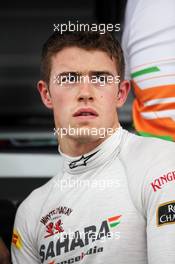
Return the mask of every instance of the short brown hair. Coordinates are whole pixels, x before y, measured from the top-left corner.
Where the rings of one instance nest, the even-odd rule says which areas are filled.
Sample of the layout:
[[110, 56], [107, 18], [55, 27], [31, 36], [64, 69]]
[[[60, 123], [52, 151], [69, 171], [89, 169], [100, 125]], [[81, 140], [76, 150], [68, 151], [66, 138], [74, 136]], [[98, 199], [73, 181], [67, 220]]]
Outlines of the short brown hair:
[[105, 52], [109, 55], [111, 59], [114, 58], [116, 62], [117, 71], [121, 82], [124, 78], [124, 61], [123, 52], [121, 48], [120, 44], [117, 40], [111, 33], [107, 32], [102, 34], [98, 31], [77, 31], [73, 32], [67, 31], [63, 33], [58, 32], [54, 32], [44, 44], [42, 49], [41, 68], [41, 77], [49, 86], [51, 67], [51, 60], [52, 56], [66, 47], [70, 47], [74, 46], [88, 50], [100, 50]]

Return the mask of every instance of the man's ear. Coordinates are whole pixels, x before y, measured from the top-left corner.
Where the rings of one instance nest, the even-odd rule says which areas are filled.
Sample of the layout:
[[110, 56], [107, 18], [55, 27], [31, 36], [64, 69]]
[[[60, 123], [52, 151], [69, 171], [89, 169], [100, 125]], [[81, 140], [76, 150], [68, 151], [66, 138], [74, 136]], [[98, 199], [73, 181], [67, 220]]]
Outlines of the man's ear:
[[37, 86], [37, 88], [40, 94], [42, 101], [47, 108], [52, 109], [53, 105], [52, 107], [52, 101], [49, 89], [48, 90], [48, 85], [43, 80], [39, 80], [41, 81], [38, 81]]
[[130, 90], [130, 82], [126, 80], [125, 80], [123, 81], [122, 81], [118, 89], [117, 100], [117, 108], [119, 108], [123, 106], [126, 100]]

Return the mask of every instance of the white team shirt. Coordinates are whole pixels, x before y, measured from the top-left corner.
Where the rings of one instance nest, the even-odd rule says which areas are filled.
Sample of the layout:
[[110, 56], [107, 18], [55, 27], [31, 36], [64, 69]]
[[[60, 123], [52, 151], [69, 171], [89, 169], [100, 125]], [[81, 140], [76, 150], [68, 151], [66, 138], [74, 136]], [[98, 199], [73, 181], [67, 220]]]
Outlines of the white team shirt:
[[[132, 78], [138, 82], [142, 89], [144, 89], [158, 85], [171, 84], [175, 83], [174, 73], [175, 53], [175, 15], [174, 17], [175, 4], [174, 0], [168, 0], [168, 2], [161, 0], [127, 0], [127, 3], [125, 13], [124, 28], [122, 38], [122, 48], [124, 51], [126, 66], [125, 79], [131, 79], [131, 72], [142, 70], [145, 68], [155, 66], [160, 67], [160, 72], [155, 77], [161, 73], [169, 76], [167, 81], [163, 74], [160, 81], [155, 78], [151, 81], [147, 82], [145, 80], [143, 84], [139, 82], [142, 76]], [[146, 77], [152, 77], [153, 73], [147, 73]]]
[[70, 157], [61, 153], [64, 160], [62, 174], [57, 175], [43, 186], [33, 191], [23, 202], [18, 209], [15, 221], [12, 248], [12, 258], [13, 264], [35, 264], [39, 263], [50, 264], [82, 263], [91, 264], [164, 264], [175, 264], [175, 258], [175, 147], [174, 143], [152, 138], [144, 138], [130, 133], [120, 127], [116, 132], [91, 152], [79, 157]]
[[126, 6], [124, 28], [122, 39], [122, 47], [124, 51], [126, 66], [126, 70], [125, 75], [126, 79], [131, 79], [131, 85], [135, 96], [132, 107], [132, 111], [134, 126], [138, 133], [142, 135], [153, 136], [158, 136], [168, 140], [175, 141], [175, 57], [175, 17], [174, 13], [175, 9], [175, 0], [164, 1], [166, 0], [128, 0]]

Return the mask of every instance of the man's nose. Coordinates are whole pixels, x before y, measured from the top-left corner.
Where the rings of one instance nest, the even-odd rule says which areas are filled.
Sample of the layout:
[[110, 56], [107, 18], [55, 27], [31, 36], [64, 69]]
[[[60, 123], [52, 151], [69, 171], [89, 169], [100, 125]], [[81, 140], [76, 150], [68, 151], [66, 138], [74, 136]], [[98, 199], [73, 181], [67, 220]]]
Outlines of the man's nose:
[[93, 101], [94, 99], [94, 90], [93, 85], [89, 82], [91, 81], [87, 80], [85, 81], [79, 85], [78, 101]]

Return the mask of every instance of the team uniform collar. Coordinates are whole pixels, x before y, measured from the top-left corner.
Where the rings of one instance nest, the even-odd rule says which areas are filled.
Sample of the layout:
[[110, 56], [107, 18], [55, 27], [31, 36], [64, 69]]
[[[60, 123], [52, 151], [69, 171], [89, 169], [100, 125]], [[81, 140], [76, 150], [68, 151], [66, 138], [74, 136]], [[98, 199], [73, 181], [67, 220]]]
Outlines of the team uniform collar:
[[63, 166], [64, 171], [70, 174], [81, 174], [99, 166], [103, 165], [107, 160], [109, 160], [111, 155], [118, 150], [119, 153], [119, 148], [122, 138], [123, 130], [121, 126], [119, 126], [114, 133], [110, 136], [93, 150], [87, 153], [80, 156], [72, 157], [63, 153], [60, 148], [60, 145], [59, 148], [59, 152], [63, 158], [64, 165]]

